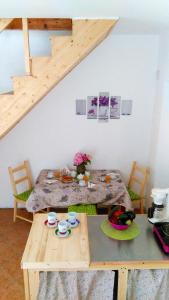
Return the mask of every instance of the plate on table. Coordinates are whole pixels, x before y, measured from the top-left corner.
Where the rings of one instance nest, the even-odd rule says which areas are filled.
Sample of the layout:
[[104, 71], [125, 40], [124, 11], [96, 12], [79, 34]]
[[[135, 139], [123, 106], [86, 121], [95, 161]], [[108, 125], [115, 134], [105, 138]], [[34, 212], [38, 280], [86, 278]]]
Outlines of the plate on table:
[[72, 183], [73, 181], [73, 177], [72, 176], [64, 175], [63, 174], [61, 181], [64, 183]]
[[56, 220], [55, 224], [50, 225], [48, 222], [48, 220], [46, 220], [44, 221], [44, 225], [45, 225], [49, 228], [56, 228], [58, 225], [59, 220]]
[[122, 231], [116, 229], [111, 226], [110, 222], [106, 219], [101, 224], [101, 229], [105, 235], [109, 237], [110, 238], [123, 241], [124, 240], [131, 240], [137, 237], [140, 233], [140, 229], [138, 225], [134, 222], [132, 222], [132, 223], [126, 230], [122, 230]]
[[44, 183], [48, 184], [52, 184], [57, 182], [59, 180], [55, 179], [46, 179], [45, 178]]
[[69, 223], [71, 229], [72, 228], [76, 228], [80, 223], [81, 222], [77, 219], [76, 218], [76, 223], [75, 224], [71, 224], [68, 220], [69, 219], [65, 220]]
[[66, 233], [65, 234], [61, 234], [59, 231], [59, 229], [56, 229], [55, 232], [56, 235], [61, 238], [65, 238], [70, 236], [71, 234], [71, 229], [68, 229]]

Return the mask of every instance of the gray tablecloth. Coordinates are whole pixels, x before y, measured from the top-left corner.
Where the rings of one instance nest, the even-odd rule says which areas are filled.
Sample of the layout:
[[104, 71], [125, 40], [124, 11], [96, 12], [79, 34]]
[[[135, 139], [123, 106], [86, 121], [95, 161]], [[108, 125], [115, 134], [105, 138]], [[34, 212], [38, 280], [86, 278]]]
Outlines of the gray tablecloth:
[[114, 278], [114, 271], [84, 271], [82, 272], [44, 272], [40, 273], [40, 285], [38, 297], [38, 300], [104, 300], [113, 300]]
[[137, 270], [129, 271], [128, 283], [127, 300], [168, 300], [169, 298], [169, 270], [163, 270], [165, 269], [161, 270]]
[[[104, 300], [113, 300], [114, 278], [114, 271], [87, 271], [85, 272], [40, 272], [40, 286], [38, 296], [38, 300]], [[134, 270], [129, 272], [128, 279], [127, 300], [169, 300], [169, 270]]]
[[[77, 182], [69, 183], [63, 183], [60, 181], [54, 181], [51, 185], [47, 181], [47, 175], [49, 170], [42, 170], [38, 178], [33, 191], [30, 196], [26, 204], [27, 210], [31, 212], [35, 212], [48, 207], [67, 207], [74, 204], [88, 204], [103, 203], [104, 205], [121, 204], [129, 208], [131, 207], [131, 202], [127, 191], [124, 183], [118, 170], [91, 170], [91, 181], [95, 184], [94, 188], [90, 189], [86, 186], [87, 187], [80, 187]], [[111, 172], [116, 173], [116, 178], [112, 179], [109, 183], [101, 182], [100, 177]]]

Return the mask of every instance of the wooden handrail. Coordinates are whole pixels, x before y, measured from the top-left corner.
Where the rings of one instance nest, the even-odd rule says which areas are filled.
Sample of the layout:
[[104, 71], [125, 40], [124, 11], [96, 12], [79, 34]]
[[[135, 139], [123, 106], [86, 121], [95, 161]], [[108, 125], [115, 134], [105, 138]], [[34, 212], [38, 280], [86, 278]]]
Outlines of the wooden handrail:
[[[68, 18], [28, 18], [28, 22], [29, 30], [70, 30], [68, 31], [72, 30], [72, 19]], [[6, 29], [13, 30], [22, 30], [22, 18], [14, 18], [12, 22], [6, 27]]]

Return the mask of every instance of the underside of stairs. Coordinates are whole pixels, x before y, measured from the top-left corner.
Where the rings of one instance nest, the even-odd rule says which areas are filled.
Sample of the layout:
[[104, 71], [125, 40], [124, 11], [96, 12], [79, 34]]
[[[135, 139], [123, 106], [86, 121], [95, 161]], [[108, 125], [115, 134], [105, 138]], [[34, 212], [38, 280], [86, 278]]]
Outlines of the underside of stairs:
[[[99, 20], [101, 19], [93, 20], [80, 20], [76, 19], [72, 21], [72, 36], [50, 36], [51, 44], [51, 56], [41, 57], [29, 57], [29, 49], [27, 49], [26, 63], [29, 69], [30, 66], [30, 74], [18, 77], [12, 77], [13, 85], [13, 93], [3, 94], [0, 95], [0, 138], [2, 137], [20, 121], [41, 99], [80, 62], [105, 38], [118, 20]], [[0, 31], [4, 30], [4, 28], [10, 24], [13, 19], [0, 19]]]

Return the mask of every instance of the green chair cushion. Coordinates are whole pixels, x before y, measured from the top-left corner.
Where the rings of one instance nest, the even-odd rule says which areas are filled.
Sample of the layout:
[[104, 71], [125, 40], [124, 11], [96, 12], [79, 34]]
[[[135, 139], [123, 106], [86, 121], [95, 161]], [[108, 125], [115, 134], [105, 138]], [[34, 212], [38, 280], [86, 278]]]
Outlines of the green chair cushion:
[[27, 201], [33, 189], [33, 188], [29, 190], [28, 190], [16, 195], [14, 195], [15, 197], [16, 198], [22, 201]]
[[127, 188], [127, 190], [129, 194], [131, 201], [139, 200], [142, 198], [140, 196], [129, 188]]
[[97, 215], [96, 205], [94, 204], [78, 204], [76, 205], [72, 205], [68, 207], [68, 212], [86, 213], [88, 215]]

